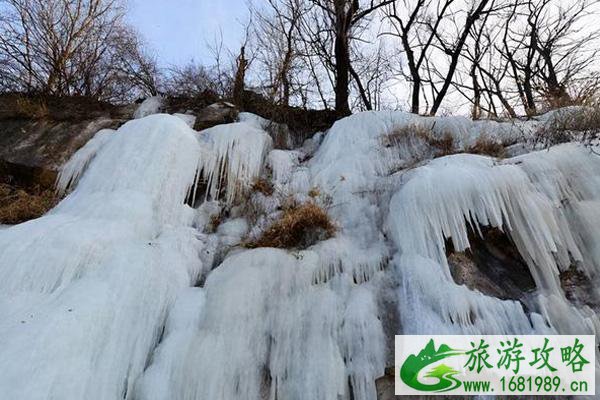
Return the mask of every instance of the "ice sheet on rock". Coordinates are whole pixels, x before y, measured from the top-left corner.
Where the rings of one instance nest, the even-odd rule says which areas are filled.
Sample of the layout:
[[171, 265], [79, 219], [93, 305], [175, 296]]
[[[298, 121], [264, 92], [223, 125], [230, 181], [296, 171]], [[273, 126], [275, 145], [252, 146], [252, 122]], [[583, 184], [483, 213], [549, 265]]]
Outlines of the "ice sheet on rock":
[[229, 204], [244, 190], [250, 187], [254, 180], [259, 177], [263, 167], [263, 162], [272, 146], [272, 140], [266, 132], [246, 123], [235, 123], [231, 124], [220, 125], [204, 130], [201, 135], [202, 145], [205, 150], [200, 167], [203, 179], [207, 181], [207, 195], [212, 199], [217, 199], [222, 189], [225, 193], [225, 202]]
[[596, 154], [598, 149], [588, 147], [582, 144], [574, 143], [569, 143], [513, 158], [510, 162], [519, 165], [528, 175], [536, 187], [551, 199], [558, 206], [566, 200], [573, 202], [580, 200], [600, 199], [600, 177], [597, 173], [600, 169], [600, 157]]
[[578, 115], [585, 111], [590, 109], [589, 107], [581, 106], [568, 106], [546, 112], [546, 113], [536, 116], [534, 120], [540, 121], [547, 124], [553, 124]]
[[[350, 191], [363, 187], [377, 176], [385, 176], [424, 159], [432, 158], [433, 153], [430, 145], [417, 134], [413, 137], [402, 137], [418, 128], [428, 133], [434, 138], [440, 139], [448, 135], [452, 137], [457, 152], [474, 144], [480, 136], [502, 143], [510, 143], [529, 137], [532, 133], [537, 122], [514, 122], [472, 121], [462, 117], [425, 117], [401, 112], [381, 111], [360, 113], [337, 121], [329, 131], [310, 164], [316, 170], [315, 179], [317, 184], [329, 187], [344, 186]], [[397, 147], [385, 144], [390, 141], [399, 140]], [[400, 139], [388, 136], [400, 131]]]
[[[587, 306], [574, 306], [567, 301], [558, 279], [559, 271], [574, 264], [584, 268], [589, 276], [597, 276], [597, 244], [592, 238], [600, 233], [593, 223], [598, 213], [597, 173], [600, 163], [585, 147], [571, 144], [498, 162], [486, 157], [469, 155], [457, 155], [437, 159], [405, 175], [406, 180], [390, 201], [389, 227], [400, 254], [395, 257], [396, 272], [402, 278], [401, 313], [403, 320], [414, 313], [414, 317], [404, 324], [429, 333], [442, 331], [459, 332], [466, 327], [480, 333], [525, 332], [527, 316], [512, 302], [503, 302], [454, 284], [449, 272], [446, 256], [445, 240], [451, 240], [454, 250], [459, 252], [469, 248], [468, 229], [478, 233], [481, 226], [491, 226], [503, 230], [510, 236], [529, 267], [537, 287], [530, 318], [534, 332], [544, 332], [549, 328], [555, 332], [566, 334], [578, 329], [582, 332], [595, 332], [599, 324], [596, 314]], [[422, 316], [428, 316], [421, 327]]]
[[181, 119], [191, 128], [193, 128], [195, 124], [196, 118], [196, 116], [189, 114], [175, 113], [173, 115]]
[[[283, 148], [290, 149], [294, 147], [296, 139], [286, 124], [280, 123], [266, 119], [258, 115], [246, 112], [241, 112], [238, 116], [238, 121], [241, 122], [246, 123], [269, 133], [275, 144]], [[297, 143], [299, 146], [301, 143]]]
[[202, 238], [190, 227], [193, 215], [184, 202], [188, 189], [193, 183], [199, 161], [200, 148], [194, 131], [174, 116], [156, 115], [127, 123], [114, 134], [100, 135], [103, 145], [93, 143], [82, 150], [69, 165], [68, 176], [75, 177], [86, 169], [73, 191], [48, 216], [0, 231], [0, 353], [0, 387], [5, 398], [40, 400], [57, 398], [66, 400], [131, 398], [134, 381], [140, 376], [159, 337], [168, 311], [179, 290], [195, 283], [202, 271], [200, 252], [203, 247]]
[[[382, 112], [367, 112], [338, 121], [329, 131], [313, 158], [308, 163], [310, 174], [310, 184], [322, 194], [324, 206], [339, 229], [335, 238], [316, 245], [314, 250], [321, 254], [323, 263], [315, 273], [315, 280], [320, 281], [329, 279], [336, 274], [343, 272], [347, 273], [360, 283], [368, 280], [385, 266], [389, 255], [384, 236], [381, 229], [387, 198], [384, 192], [390, 191], [387, 185], [390, 164], [398, 160], [398, 155], [390, 152], [383, 146], [381, 136], [387, 134], [399, 123], [407, 123], [414, 117], [404, 113]], [[300, 168], [294, 175], [300, 173]]]
[[271, 121], [260, 116], [252, 113], [246, 112], [240, 112], [238, 115], [238, 121], [244, 123], [251, 125], [256, 128], [262, 130], [266, 130], [272, 122]]
[[442, 266], [433, 260], [415, 255], [396, 256], [392, 262], [400, 284], [398, 291], [400, 308], [399, 312], [404, 334], [532, 334], [536, 332], [551, 334], [553, 330], [543, 322], [543, 317], [534, 314], [530, 320], [519, 301], [503, 300], [487, 296], [477, 291], [473, 291], [464, 286], [457, 285], [453, 280], [442, 273]]
[[[600, 282], [600, 176], [600, 161], [585, 148], [570, 144], [501, 161], [480, 156], [456, 155], [427, 162], [435, 154], [427, 140], [410, 135], [390, 144], [385, 135], [403, 127], [422, 127], [438, 138], [451, 134], [458, 151], [483, 137], [506, 144], [527, 138], [541, 122], [470, 121], [460, 117], [424, 117], [398, 112], [364, 112], [336, 122], [322, 141], [319, 134], [294, 151], [273, 150], [267, 130], [271, 122], [242, 112], [239, 123], [220, 125], [197, 134], [177, 116], [154, 115], [127, 123], [115, 133], [100, 133], [74, 156], [61, 172], [59, 189], [74, 191], [46, 217], [0, 231], [0, 384], [11, 399], [131, 399], [148, 400], [247, 399], [376, 400], [375, 380], [384, 373], [386, 350], [381, 315], [397, 313], [403, 330], [386, 334], [415, 333], [564, 333], [597, 331], [600, 325], [592, 307], [570, 305], [560, 287], [558, 272], [576, 263], [595, 283]], [[525, 311], [519, 302], [501, 300], [455, 284], [448, 271], [444, 241], [451, 239], [456, 252], [469, 248], [468, 229], [478, 232], [480, 226], [494, 226], [507, 232], [530, 267], [538, 287]], [[257, 236], [280, 212], [281, 202], [289, 196], [298, 201], [314, 201], [324, 207], [338, 228], [336, 236], [301, 252], [269, 249], [248, 250], [236, 247], [244, 237]], [[265, 164], [271, 168], [276, 194], [253, 193], [241, 204], [231, 205], [263, 172]], [[397, 299], [399, 310], [378, 309], [384, 279]], [[183, 203], [197, 192], [196, 187], [207, 187], [207, 200], [194, 210]], [[201, 233], [216, 215], [227, 216], [214, 233]], [[249, 206], [260, 208], [262, 214], [253, 221]], [[214, 258], [226, 260], [208, 274]]]
[[142, 376], [135, 382], [135, 398], [147, 400], [173, 400], [173, 389], [171, 382], [186, 371], [181, 370], [182, 366], [181, 361], [186, 357], [189, 345], [197, 334], [200, 321], [204, 311], [205, 299], [204, 289], [198, 288], [188, 288], [179, 292], [175, 302], [169, 313], [165, 326], [164, 339], [160, 344], [153, 356], [151, 363]]
[[163, 107], [164, 99], [160, 96], [151, 96], [153, 97], [146, 98], [138, 107], [134, 113], [133, 118], [138, 119], [143, 118], [150, 115], [159, 113]]
[[108, 129], [104, 129], [99, 131], [78, 151], [61, 167], [57, 181], [57, 188], [60, 195], [65, 194], [69, 187], [74, 186], [78, 181], [80, 176], [87, 167], [89, 163], [98, 152], [110, 139], [110, 136], [116, 131]]
[[270, 152], [267, 157], [267, 164], [271, 169], [272, 173], [273, 183], [280, 186], [289, 183], [295, 168], [299, 165], [299, 153], [295, 151], [288, 151], [275, 149]]
[[[191, 211], [181, 207], [181, 198], [185, 198], [193, 181], [202, 156], [202, 152], [194, 131], [178, 118], [166, 115], [153, 115], [139, 120], [133, 120], [125, 124], [102, 146], [102, 150], [92, 161], [89, 168], [79, 182], [76, 191], [60, 204], [59, 208], [69, 208], [76, 212], [83, 210], [94, 215], [118, 211], [124, 214], [132, 211], [115, 207], [92, 207], [96, 210], [89, 210], [94, 204], [88, 201], [82, 201], [82, 197], [105, 197], [111, 201], [123, 203], [124, 208], [130, 195], [152, 199], [153, 215], [161, 218], [160, 223], [176, 223], [178, 218]], [[63, 182], [67, 182], [68, 175], [79, 176], [81, 171], [71, 167]], [[77, 167], [85, 167], [85, 163], [78, 162]]]
[[[598, 173], [600, 169], [600, 158], [590, 148], [580, 144], [571, 143], [553, 147], [546, 150], [514, 158], [512, 162], [517, 163], [528, 175], [537, 189], [550, 199], [555, 207], [559, 210], [558, 215], [564, 233], [575, 244], [570, 245], [578, 250], [573, 253], [581, 255], [573, 257], [590, 278], [600, 278], [600, 246], [595, 238], [600, 234], [600, 177]], [[568, 263], [569, 259], [562, 262]]]
[[569, 255], [576, 260], [581, 260], [581, 254], [563, 220], [549, 198], [537, 190], [524, 170], [517, 165], [509, 162], [497, 164], [490, 158], [470, 155], [457, 155], [437, 159], [414, 171], [410, 179], [394, 196], [390, 204], [391, 231], [401, 251], [433, 259], [445, 267], [441, 272], [450, 276], [445, 255], [445, 239], [451, 239], [454, 249], [459, 252], [469, 248], [468, 229], [479, 230], [479, 226], [489, 226], [501, 229], [510, 235], [524, 259], [528, 263], [537, 286], [557, 294], [561, 292], [558, 280], [559, 267], [568, 268]]
[[[356, 287], [348, 276], [341, 275], [326, 285], [312, 285], [312, 272], [318, 263], [318, 255], [309, 251], [290, 254], [282, 250], [258, 249], [238, 253], [227, 258], [209, 277], [205, 286], [206, 300], [197, 331], [188, 344], [179, 346], [175, 351], [185, 348], [185, 358], [168, 372], [171, 398], [185, 399], [216, 398], [256, 399], [260, 398], [281, 399], [323, 399], [350, 398], [348, 382], [352, 382], [355, 399], [376, 399], [374, 380], [383, 374], [384, 360], [381, 323], [378, 319], [372, 290], [366, 287]], [[166, 335], [165, 343], [171, 343], [170, 335]], [[159, 399], [150, 395], [141, 399]], [[141, 387], [139, 393], [150, 393]], [[162, 345], [159, 354], [163, 355]]]
[[[600, 234], [600, 201], [597, 200], [593, 201], [581, 201], [567, 208], [565, 218], [573, 234], [575, 242], [583, 255], [583, 261], [579, 266], [592, 282], [600, 282], [600, 246], [597, 238]], [[600, 287], [596, 286], [592, 290], [596, 291], [596, 298], [600, 299]]]
[[335, 237], [314, 245], [311, 249], [319, 254], [319, 258], [321, 263], [314, 273], [314, 281], [318, 283], [327, 281], [337, 274], [346, 273], [350, 275], [356, 283], [363, 283], [370, 280], [376, 273], [387, 267], [389, 256], [388, 249], [382, 241], [376, 243], [369, 247], [365, 247], [342, 234], [339, 234]]
[[291, 193], [308, 193], [312, 187], [310, 170], [307, 167], [301, 166], [296, 168], [291, 175], [290, 180], [286, 188]]
[[226, 246], [231, 246], [239, 244], [248, 232], [249, 228], [247, 220], [243, 218], [237, 218], [228, 221], [220, 225], [217, 230], [221, 243]]
[[551, 322], [559, 334], [572, 335], [584, 333], [587, 334], [597, 334], [600, 330], [600, 322], [597, 315], [589, 306], [583, 305], [575, 306], [565, 301], [563, 297], [559, 295], [539, 293], [536, 299], [536, 302], [541, 314], [544, 316], [545, 320]]

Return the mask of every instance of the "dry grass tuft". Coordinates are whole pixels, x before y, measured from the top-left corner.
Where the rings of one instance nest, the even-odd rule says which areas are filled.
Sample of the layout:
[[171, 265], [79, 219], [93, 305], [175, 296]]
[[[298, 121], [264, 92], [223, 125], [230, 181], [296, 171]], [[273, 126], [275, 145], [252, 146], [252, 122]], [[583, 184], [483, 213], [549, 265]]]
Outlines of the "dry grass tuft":
[[382, 145], [389, 147], [396, 146], [416, 140], [424, 142], [432, 148], [433, 152], [433, 156], [437, 158], [454, 154], [463, 153], [486, 155], [499, 158], [504, 158], [506, 154], [505, 148], [502, 144], [495, 141], [485, 135], [481, 135], [471, 147], [462, 150], [457, 147], [453, 137], [448, 131], [440, 137], [434, 135], [430, 129], [419, 125], [408, 125], [396, 129], [386, 135], [382, 136]]
[[428, 143], [437, 150], [436, 153], [436, 157], [440, 157], [456, 153], [453, 136], [449, 133], [445, 133], [441, 138], [437, 138], [429, 137]]
[[222, 214], [221, 213], [217, 213], [210, 216], [210, 220], [208, 226], [207, 224], [206, 231], [209, 233], [215, 233], [220, 225], [221, 225], [223, 218]]
[[321, 194], [320, 189], [317, 187], [313, 187], [309, 190], [308, 195], [308, 196], [314, 199], [320, 196]]
[[285, 209], [281, 217], [265, 230], [260, 238], [254, 242], [246, 243], [246, 247], [253, 248], [261, 247], [288, 248], [305, 248], [321, 240], [327, 239], [334, 235], [336, 229], [326, 211], [314, 203], [311, 202]]
[[49, 111], [48, 107], [44, 101], [40, 99], [34, 99], [21, 96], [17, 99], [16, 106], [16, 111], [17, 115], [24, 118], [35, 119], [43, 119], [49, 117]]
[[0, 184], [0, 223], [12, 225], [20, 223], [40, 217], [57, 204], [58, 199], [52, 190], [41, 190], [37, 188], [30, 193], [22, 189], [16, 188], [7, 184]]
[[259, 178], [254, 181], [254, 182], [251, 188], [252, 192], [259, 192], [266, 196], [270, 196], [273, 195], [274, 191], [273, 185], [270, 182], [263, 178]]
[[505, 148], [502, 144], [495, 141], [484, 135], [478, 137], [476, 141], [466, 152], [473, 154], [485, 155], [498, 158], [506, 158], [506, 152]]
[[434, 136], [431, 129], [415, 124], [411, 124], [396, 128], [391, 132], [383, 136], [382, 137], [382, 145], [386, 147], [398, 146], [403, 143], [407, 143], [415, 139], [423, 141], [429, 145], [435, 152], [435, 157], [440, 157], [456, 153], [455, 145], [453, 136], [448, 132], [439, 137]]

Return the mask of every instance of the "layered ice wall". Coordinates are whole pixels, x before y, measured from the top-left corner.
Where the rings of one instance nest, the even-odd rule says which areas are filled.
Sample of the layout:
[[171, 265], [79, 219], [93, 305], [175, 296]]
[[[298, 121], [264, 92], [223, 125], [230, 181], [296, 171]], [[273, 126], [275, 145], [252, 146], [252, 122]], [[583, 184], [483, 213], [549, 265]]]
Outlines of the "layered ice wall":
[[[324, 135], [320, 133], [296, 150], [273, 150], [264, 120], [245, 114], [242, 121], [196, 132], [177, 116], [151, 115], [128, 123], [116, 131], [101, 131], [62, 168], [58, 190], [71, 193], [47, 216], [0, 232], [0, 387], [9, 399], [101, 399], [184, 400], [246, 399], [377, 400], [376, 381], [392, 363], [393, 334], [500, 333], [596, 333], [600, 255], [600, 158], [584, 146], [575, 143], [501, 160], [479, 155], [459, 154], [438, 158], [428, 142], [451, 135], [456, 153], [468, 148], [482, 136], [506, 146], [525, 139], [543, 122], [475, 122], [462, 118], [425, 118], [397, 112], [368, 112], [340, 120]], [[486, 228], [498, 229], [510, 237], [536, 286], [521, 299], [504, 299], [455, 283], [447, 256], [450, 246], [455, 253], [470, 249], [473, 232], [486, 240]], [[246, 249], [241, 245], [246, 235], [257, 235], [280, 214], [283, 202], [314, 202], [325, 209], [337, 225], [336, 235], [304, 249]], [[592, 287], [582, 302], [565, 295], [561, 273], [579, 269]], [[273, 193], [250, 193], [249, 189], [258, 178], [272, 181]], [[250, 215], [249, 205], [260, 204], [261, 216]], [[208, 229], [213, 215], [222, 219], [220, 226]], [[416, 133], [425, 130], [431, 139]]]
[[115, 132], [102, 132], [75, 156], [63, 174], [63, 183], [74, 180], [84, 166], [89, 165], [77, 186], [51, 213], [39, 219], [4, 230], [0, 236], [0, 384], [3, 399], [114, 399], [130, 397], [135, 379], [143, 372], [151, 352], [159, 338], [165, 318], [178, 289], [193, 284], [204, 267], [197, 257], [203, 244], [202, 237], [190, 227], [191, 211], [183, 202], [196, 173], [200, 148], [194, 132], [176, 117], [159, 115], [128, 123]]
[[[263, 161], [238, 154], [245, 149], [236, 143], [258, 135], [259, 143], [253, 146], [260, 157], [270, 138], [263, 132], [251, 136], [252, 132], [225, 135], [212, 142], [208, 136], [201, 138], [181, 119], [167, 115], [153, 115], [124, 124], [118, 131], [101, 131], [65, 165], [60, 176], [59, 189], [64, 192], [71, 186], [76, 187], [48, 216], [2, 231], [0, 238], [0, 356], [2, 397], [17, 399], [108, 399], [131, 398], [134, 384], [143, 372], [160, 337], [169, 311], [179, 292], [197, 282], [210, 263], [211, 253], [206, 236], [192, 227], [195, 217], [195, 211], [184, 203], [199, 175], [228, 179], [232, 186], [243, 185], [237, 178], [258, 175]], [[222, 168], [221, 164], [211, 162], [214, 158], [227, 161], [230, 171], [214, 171], [210, 168]]]
[[346, 278], [341, 277], [328, 285], [313, 285], [312, 270], [316, 264], [316, 253], [308, 251], [291, 254], [285, 251], [273, 249], [257, 249], [241, 252], [228, 258], [209, 277], [205, 286], [206, 298], [201, 319], [194, 334], [179, 342], [179, 346], [169, 346], [178, 333], [167, 335], [164, 347], [159, 349], [161, 356], [152, 368], [168, 371], [159, 385], [169, 390], [160, 392], [151, 389], [156, 383], [145, 377], [139, 389], [140, 397], [148, 399], [210, 399], [214, 398], [259, 399], [263, 398], [278, 399], [332, 399], [349, 396], [348, 379], [359, 398], [373, 398], [375, 378], [383, 373], [383, 339], [373, 297], [368, 290], [354, 285]]
[[[439, 265], [439, 273], [451, 280], [446, 257], [446, 240], [450, 239], [456, 252], [470, 248], [467, 231], [473, 229], [480, 232], [480, 227], [494, 227], [506, 232], [510, 236], [529, 267], [540, 296], [549, 296], [565, 301], [559, 278], [560, 271], [566, 271], [572, 265], [578, 265], [593, 282], [598, 280], [596, 240], [591, 239], [600, 233], [600, 227], [582, 221], [594, 222], [600, 205], [597, 189], [600, 158], [583, 145], [567, 144], [545, 151], [533, 153], [499, 162], [482, 156], [458, 155], [434, 160], [413, 172], [408, 180], [393, 197], [390, 204], [390, 230], [402, 256], [414, 255], [431, 260]], [[579, 328], [591, 330], [598, 320], [590, 310], [583, 310], [582, 321], [573, 321]], [[562, 323], [554, 324], [550, 317], [545, 322], [561, 332]], [[440, 294], [440, 302], [447, 302], [452, 296]], [[550, 311], [541, 306], [540, 311], [548, 315]], [[579, 315], [580, 311], [574, 309], [568, 314]], [[432, 288], [430, 300], [439, 289]], [[406, 265], [401, 271], [411, 268]]]

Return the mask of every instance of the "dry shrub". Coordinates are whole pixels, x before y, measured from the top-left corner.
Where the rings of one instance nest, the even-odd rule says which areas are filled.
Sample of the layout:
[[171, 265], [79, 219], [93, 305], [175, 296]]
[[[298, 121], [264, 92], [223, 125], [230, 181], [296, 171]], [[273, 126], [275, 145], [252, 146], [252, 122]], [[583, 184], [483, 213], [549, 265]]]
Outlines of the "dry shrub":
[[36, 188], [30, 192], [12, 186], [7, 184], [0, 184], [0, 223], [9, 225], [21, 223], [41, 216], [57, 204], [57, 198], [52, 190], [43, 190]]
[[319, 197], [321, 194], [320, 190], [318, 187], [314, 187], [310, 189], [308, 193], [308, 196], [314, 199], [315, 198]]
[[335, 227], [327, 213], [315, 203], [311, 202], [291, 207], [284, 210], [280, 218], [264, 231], [261, 237], [254, 242], [246, 243], [246, 247], [252, 248], [263, 247], [286, 248], [306, 248], [320, 240], [326, 239], [332, 236], [336, 231]]
[[485, 155], [498, 158], [506, 158], [506, 152], [505, 147], [501, 144], [484, 135], [482, 135], [477, 138], [476, 142], [472, 146], [467, 149], [467, 153]]
[[254, 181], [254, 182], [251, 188], [252, 192], [259, 192], [266, 196], [270, 196], [273, 195], [274, 191], [273, 185], [270, 182], [263, 178], [259, 178]]
[[39, 99], [30, 98], [19, 96], [16, 103], [16, 110], [17, 115], [24, 118], [37, 119], [43, 119], [49, 117], [49, 112], [48, 108], [46, 104], [43, 100]]
[[435, 138], [431, 137], [428, 141], [429, 144], [436, 149], [436, 157], [440, 157], [456, 153], [453, 136], [449, 133], [445, 133], [441, 138]]
[[584, 143], [588, 144], [600, 137], [600, 103], [596, 102], [592, 104], [573, 109], [558, 110], [556, 115], [549, 122], [544, 124], [536, 133], [534, 137], [534, 144], [540, 144], [544, 147], [550, 147], [559, 144], [578, 140]]
[[435, 157], [440, 157], [456, 153], [455, 145], [453, 136], [448, 132], [444, 133], [441, 137], [434, 136], [431, 129], [415, 124], [411, 124], [396, 128], [391, 132], [382, 136], [382, 145], [388, 147], [397, 146], [415, 139], [423, 141], [433, 148], [435, 152]]
[[217, 213], [210, 216], [210, 220], [208, 226], [207, 224], [206, 231], [209, 233], [215, 233], [222, 222], [223, 218], [222, 214], [221, 213]]

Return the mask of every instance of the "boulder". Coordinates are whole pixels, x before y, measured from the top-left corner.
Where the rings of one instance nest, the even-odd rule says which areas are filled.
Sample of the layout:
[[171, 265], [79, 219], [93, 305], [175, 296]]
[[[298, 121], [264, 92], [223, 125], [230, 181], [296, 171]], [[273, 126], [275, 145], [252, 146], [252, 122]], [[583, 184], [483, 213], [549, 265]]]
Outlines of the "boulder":
[[200, 131], [217, 125], [231, 123], [237, 121], [239, 111], [235, 105], [227, 102], [216, 102], [198, 111], [195, 122], [194, 129]]

